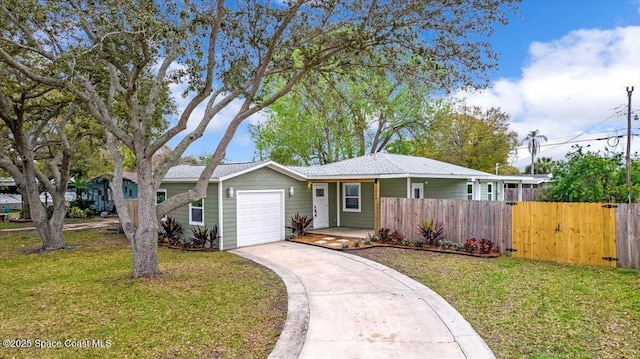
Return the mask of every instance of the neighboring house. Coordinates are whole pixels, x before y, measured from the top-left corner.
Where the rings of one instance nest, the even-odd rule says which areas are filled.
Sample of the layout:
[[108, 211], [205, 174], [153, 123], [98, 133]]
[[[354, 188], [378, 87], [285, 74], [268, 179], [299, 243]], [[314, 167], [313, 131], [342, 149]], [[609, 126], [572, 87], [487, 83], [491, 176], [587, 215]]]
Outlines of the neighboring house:
[[22, 197], [20, 194], [10, 193], [0, 193], [0, 213], [5, 206], [11, 210], [17, 210], [22, 209]]
[[[513, 176], [499, 176], [421, 157], [377, 153], [321, 166], [302, 167], [296, 166], [286, 167], [270, 161], [218, 165], [211, 178], [206, 198], [169, 213], [186, 226], [218, 226], [222, 239], [220, 249], [228, 249], [285, 239], [285, 227], [290, 218], [297, 213], [313, 217], [313, 228], [346, 227], [373, 229], [379, 226], [379, 197], [441, 198], [479, 200], [504, 200], [504, 181], [516, 181], [520, 183], [524, 180]], [[159, 201], [192, 188], [204, 166], [179, 165], [170, 169], [161, 185], [157, 197]]]
[[513, 200], [534, 201], [538, 200], [542, 189], [549, 187], [553, 179], [552, 174], [540, 174], [528, 175], [524, 174], [522, 175], [514, 175], [514, 177], [522, 179], [519, 181], [505, 181], [504, 187], [505, 187], [505, 200]]
[[[91, 208], [99, 212], [107, 211], [111, 213], [114, 209], [114, 203], [111, 189], [109, 188], [110, 178], [104, 174], [93, 178], [87, 181], [87, 187], [83, 190], [82, 199], [94, 201]], [[137, 198], [137, 177], [136, 173], [126, 172], [123, 175], [123, 193], [125, 199], [130, 199]]]

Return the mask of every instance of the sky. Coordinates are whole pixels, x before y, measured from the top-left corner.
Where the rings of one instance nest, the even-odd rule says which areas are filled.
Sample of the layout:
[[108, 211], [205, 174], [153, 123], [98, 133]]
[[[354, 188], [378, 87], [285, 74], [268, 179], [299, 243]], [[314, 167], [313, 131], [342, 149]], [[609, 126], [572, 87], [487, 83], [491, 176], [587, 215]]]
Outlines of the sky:
[[[512, 15], [509, 25], [496, 28], [496, 32], [489, 40], [499, 56], [499, 68], [489, 73], [490, 87], [481, 92], [453, 94], [459, 98], [465, 98], [468, 104], [486, 107], [499, 107], [511, 116], [511, 130], [517, 132], [521, 141], [531, 130], [538, 130], [549, 139], [543, 142], [540, 155], [562, 159], [575, 143], [597, 151], [606, 147], [622, 153], [626, 147], [626, 137], [615, 137], [626, 134], [626, 121], [627, 87], [636, 86], [632, 98], [632, 111], [640, 116], [640, 0], [523, 0], [519, 7], [519, 15]], [[253, 160], [254, 146], [247, 129], [247, 124], [265, 120], [264, 114], [257, 114], [247, 120], [238, 131], [227, 149], [226, 160], [232, 162]], [[196, 155], [214, 150], [234, 111], [233, 104], [209, 125], [205, 135], [187, 150], [187, 154]], [[530, 162], [530, 155], [524, 144], [512, 159], [512, 165], [522, 169]], [[631, 153], [640, 153], [640, 137], [632, 136]], [[631, 132], [640, 135], [640, 121], [633, 121]]]

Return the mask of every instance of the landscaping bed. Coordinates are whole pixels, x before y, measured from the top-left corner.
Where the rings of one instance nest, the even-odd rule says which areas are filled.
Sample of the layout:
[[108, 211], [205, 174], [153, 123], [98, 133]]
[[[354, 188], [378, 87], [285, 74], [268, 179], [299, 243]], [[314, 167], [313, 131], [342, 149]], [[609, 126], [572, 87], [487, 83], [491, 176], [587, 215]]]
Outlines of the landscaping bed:
[[471, 253], [462, 251], [448, 250], [443, 249], [433, 246], [424, 245], [420, 247], [386, 243], [370, 242], [360, 239], [344, 237], [337, 237], [315, 234], [308, 234], [303, 236], [293, 237], [289, 239], [290, 241], [312, 245], [336, 250], [349, 251], [355, 251], [363, 249], [378, 247], [388, 247], [422, 251], [428, 251], [440, 253], [456, 254], [460, 255], [483, 258], [495, 258], [501, 255], [495, 252], [487, 253]]

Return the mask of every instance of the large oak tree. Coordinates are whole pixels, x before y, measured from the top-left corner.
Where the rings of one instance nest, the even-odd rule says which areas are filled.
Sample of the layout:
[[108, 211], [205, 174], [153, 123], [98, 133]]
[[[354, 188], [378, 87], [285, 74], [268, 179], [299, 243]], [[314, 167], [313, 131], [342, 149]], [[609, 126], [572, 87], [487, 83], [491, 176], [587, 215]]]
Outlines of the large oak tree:
[[[106, 129], [115, 163], [113, 189], [117, 208], [126, 208], [121, 190], [122, 160], [116, 146], [119, 142], [135, 153], [139, 195], [137, 228], [124, 210], [119, 212], [124, 231], [132, 244], [134, 276], [152, 276], [160, 273], [157, 254], [157, 220], [168, 212], [205, 196], [209, 178], [224, 156], [227, 146], [241, 123], [250, 116], [272, 104], [309, 73], [333, 72], [356, 67], [372, 53], [384, 53], [386, 68], [400, 68], [408, 58], [421, 59], [441, 75], [440, 82], [451, 87], [486, 83], [485, 71], [495, 65], [496, 56], [485, 39], [496, 23], [507, 23], [506, 12], [514, 1], [405, 0], [385, 1], [372, 0], [196, 1], [115, 0], [98, 2], [77, 0], [42, 1], [38, 0], [6, 0], [0, 6], [1, 22], [0, 59], [40, 83], [65, 89], [72, 93]], [[207, 126], [232, 102], [239, 106], [199, 179], [191, 190], [173, 196], [156, 207], [155, 193], [168, 169], [179, 161], [185, 150], [204, 133]], [[189, 102], [161, 135], [155, 137], [150, 131], [162, 88], [170, 84], [187, 84], [184, 96]], [[177, 145], [158, 167], [152, 168], [152, 155], [170, 140], [177, 138]], [[147, 73], [155, 78], [149, 96], [142, 96], [140, 82]], [[119, 102], [126, 104], [127, 118], [122, 122], [113, 114]], [[280, 87], [262, 85], [274, 76], [284, 80]], [[194, 111], [199, 105], [205, 109], [197, 117]], [[38, 56], [40, 67], [28, 59]], [[96, 77], [97, 70], [106, 75]]]

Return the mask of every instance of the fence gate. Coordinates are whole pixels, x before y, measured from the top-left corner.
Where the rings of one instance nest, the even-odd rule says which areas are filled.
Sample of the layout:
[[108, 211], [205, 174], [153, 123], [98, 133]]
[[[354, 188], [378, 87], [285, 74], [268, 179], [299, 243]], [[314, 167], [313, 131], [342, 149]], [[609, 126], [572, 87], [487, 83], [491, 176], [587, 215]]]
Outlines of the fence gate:
[[512, 209], [512, 257], [569, 263], [594, 265], [612, 267], [616, 267], [615, 222], [615, 211], [614, 206], [591, 203], [517, 202]]

